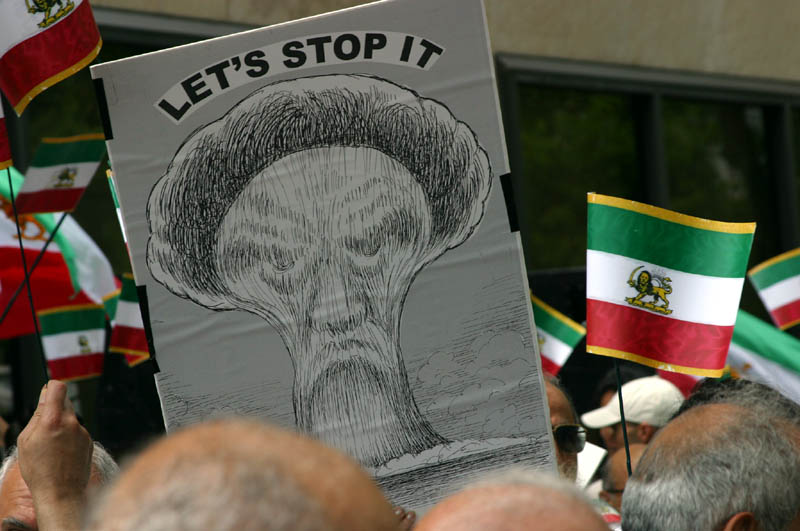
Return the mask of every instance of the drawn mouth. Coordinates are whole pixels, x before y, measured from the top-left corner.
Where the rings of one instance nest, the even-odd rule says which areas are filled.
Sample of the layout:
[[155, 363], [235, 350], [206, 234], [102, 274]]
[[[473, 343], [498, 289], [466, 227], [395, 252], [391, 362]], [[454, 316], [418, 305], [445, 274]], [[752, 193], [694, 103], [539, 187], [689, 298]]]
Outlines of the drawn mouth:
[[335, 340], [328, 342], [317, 351], [318, 359], [330, 361], [328, 362], [340, 361], [357, 357], [374, 362], [378, 362], [384, 357], [382, 354], [385, 349], [382, 349], [378, 343], [358, 338], [349, 337]]

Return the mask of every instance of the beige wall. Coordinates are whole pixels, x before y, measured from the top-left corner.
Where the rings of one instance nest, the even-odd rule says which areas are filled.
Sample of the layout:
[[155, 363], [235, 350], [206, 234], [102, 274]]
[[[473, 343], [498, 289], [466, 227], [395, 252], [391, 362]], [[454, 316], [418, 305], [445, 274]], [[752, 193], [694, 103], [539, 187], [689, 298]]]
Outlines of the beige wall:
[[[800, 47], [797, 43], [800, 24], [800, 2], [793, 0], [774, 0], [768, 3], [749, 0], [485, 0], [493, 47], [497, 51], [666, 68], [800, 81]], [[257, 25], [267, 25], [364, 3], [358, 0], [93, 0], [93, 5]]]

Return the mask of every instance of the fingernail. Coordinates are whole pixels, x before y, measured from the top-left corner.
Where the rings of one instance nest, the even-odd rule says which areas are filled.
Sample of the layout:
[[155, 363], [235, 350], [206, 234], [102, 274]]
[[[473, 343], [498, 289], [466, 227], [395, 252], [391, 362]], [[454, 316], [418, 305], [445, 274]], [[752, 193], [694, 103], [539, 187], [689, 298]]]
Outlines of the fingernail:
[[399, 507], [398, 507], [394, 509], [394, 514], [399, 516], [399, 515], [403, 514], [403, 509]]

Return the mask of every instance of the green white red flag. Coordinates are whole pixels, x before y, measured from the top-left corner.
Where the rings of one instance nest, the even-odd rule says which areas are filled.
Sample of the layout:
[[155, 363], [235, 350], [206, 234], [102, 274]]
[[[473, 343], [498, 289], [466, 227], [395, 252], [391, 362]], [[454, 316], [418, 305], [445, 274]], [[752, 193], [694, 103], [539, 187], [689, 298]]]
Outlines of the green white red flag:
[[0, 171], [12, 165], [11, 149], [6, 127], [6, 122], [2, 105], [0, 105]]
[[776, 326], [783, 330], [800, 323], [800, 248], [776, 256], [754, 267], [748, 271], [748, 276]]
[[86, 134], [62, 138], [44, 138], [39, 146], [29, 169], [26, 174], [24, 183], [17, 196], [17, 212], [22, 213], [33, 213], [73, 211], [89, 184], [106, 152], [105, 142], [102, 134]]
[[[113, 303], [119, 292], [110, 264], [96, 244], [68, 214], [30, 278], [34, 301], [37, 311], [66, 306]], [[6, 308], [18, 286], [23, 283], [24, 277], [17, 230], [12, 211], [8, 181], [5, 175], [0, 180], [0, 312]], [[30, 268], [44, 246], [49, 235], [55, 229], [56, 221], [52, 214], [20, 215], [20, 225], [27, 264]], [[30, 307], [27, 296], [18, 296], [9, 313], [0, 325], [0, 339], [33, 333], [34, 329]], [[22, 177], [14, 168], [9, 167], [15, 191], [22, 186]]]
[[0, 88], [19, 116], [33, 98], [44, 90], [88, 65], [98, 55], [102, 42], [88, 0], [64, 0], [60, 2], [33, 0], [5, 0], [0, 3]]
[[739, 310], [732, 341], [728, 355], [728, 363], [733, 374], [763, 383], [776, 389], [800, 404], [800, 340], [749, 314], [743, 310]]
[[585, 328], [531, 294], [531, 299], [536, 327], [540, 353], [543, 369], [553, 375], [557, 375], [561, 368], [565, 364], [575, 347], [586, 334]]
[[127, 272], [123, 276], [121, 293], [117, 304], [109, 348], [110, 352], [120, 353], [124, 355], [129, 366], [133, 366], [149, 359], [149, 353], [134, 277]]
[[587, 288], [587, 351], [633, 361], [659, 369], [716, 378], [722, 374], [734, 327], [755, 227], [755, 223], [724, 223], [685, 215], [633, 201], [591, 193], [588, 197]]
[[117, 191], [113, 171], [107, 168], [106, 173], [110, 190], [114, 204], [123, 239], [128, 250], [129, 258], [130, 256], [130, 250], [128, 244], [128, 239], [120, 206], [119, 204]]
[[102, 374], [105, 343], [105, 330], [106, 310], [102, 304], [85, 304], [52, 308], [37, 312], [40, 324], [42, 343], [51, 378], [66, 381], [83, 379]]

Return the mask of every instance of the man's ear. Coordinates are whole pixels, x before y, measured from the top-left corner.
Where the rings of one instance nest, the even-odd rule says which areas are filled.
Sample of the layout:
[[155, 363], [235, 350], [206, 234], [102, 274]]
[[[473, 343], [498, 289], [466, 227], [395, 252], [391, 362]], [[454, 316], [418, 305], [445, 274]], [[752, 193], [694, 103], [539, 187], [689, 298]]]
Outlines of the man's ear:
[[741, 512], [735, 514], [727, 521], [721, 531], [759, 531], [760, 528], [752, 512]]
[[658, 428], [651, 425], [646, 422], [642, 422], [636, 426], [636, 435], [640, 443], [647, 444], [654, 436]]

